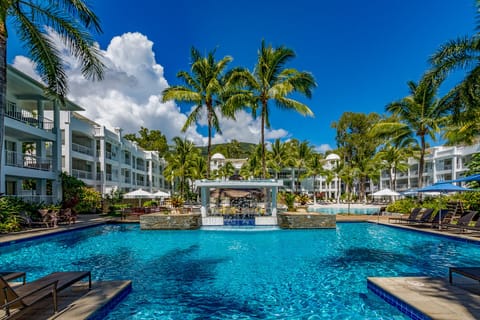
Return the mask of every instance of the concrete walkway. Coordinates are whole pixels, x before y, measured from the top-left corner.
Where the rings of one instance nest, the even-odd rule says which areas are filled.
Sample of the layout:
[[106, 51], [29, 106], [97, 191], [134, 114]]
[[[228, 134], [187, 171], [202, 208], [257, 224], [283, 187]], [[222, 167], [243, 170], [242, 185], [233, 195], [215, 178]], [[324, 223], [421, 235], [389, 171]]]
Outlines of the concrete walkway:
[[473, 283], [464, 281], [457, 285], [451, 285], [447, 279], [441, 278], [419, 277], [401, 277], [387, 278], [376, 277], [372, 278], [368, 278], [370, 289], [372, 284], [384, 292], [373, 291], [406, 314], [415, 315], [423, 319], [422, 315], [427, 315], [430, 319], [439, 320], [471, 320], [480, 319], [480, 290], [478, 282]]
[[19, 232], [15, 232], [6, 234], [0, 234], [0, 245], [9, 243], [20, 240], [28, 239], [40, 236], [62, 232], [69, 230], [73, 230], [95, 225], [102, 224], [116, 219], [109, 217], [93, 214], [89, 214], [87, 215], [79, 215], [76, 223], [70, 225], [66, 224], [61, 224], [56, 227], [48, 228], [33, 228]]

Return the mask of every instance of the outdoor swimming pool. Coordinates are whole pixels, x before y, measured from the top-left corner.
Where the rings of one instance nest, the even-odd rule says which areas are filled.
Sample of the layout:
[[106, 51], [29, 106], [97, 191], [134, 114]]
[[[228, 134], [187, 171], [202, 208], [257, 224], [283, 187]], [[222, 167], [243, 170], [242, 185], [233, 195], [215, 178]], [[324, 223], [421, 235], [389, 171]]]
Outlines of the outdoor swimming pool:
[[480, 265], [480, 246], [368, 223], [337, 223], [337, 230], [278, 230], [258, 232], [220, 231], [140, 231], [137, 225], [108, 225], [17, 244], [1, 248], [0, 269], [25, 270], [30, 280], [54, 271], [79, 270], [91, 270], [93, 278], [98, 280], [133, 279], [133, 292], [111, 312], [107, 319], [325, 319], [407, 319], [404, 315], [367, 290], [366, 276], [392, 276], [425, 275], [446, 277], [449, 265]]
[[319, 206], [315, 207], [309, 207], [308, 210], [309, 212], [313, 212], [331, 214], [365, 214], [369, 215], [378, 213], [379, 212], [379, 208], [370, 208], [372, 207], [363, 208], [353, 207], [353, 205], [350, 209], [348, 208], [332, 207], [324, 206]]

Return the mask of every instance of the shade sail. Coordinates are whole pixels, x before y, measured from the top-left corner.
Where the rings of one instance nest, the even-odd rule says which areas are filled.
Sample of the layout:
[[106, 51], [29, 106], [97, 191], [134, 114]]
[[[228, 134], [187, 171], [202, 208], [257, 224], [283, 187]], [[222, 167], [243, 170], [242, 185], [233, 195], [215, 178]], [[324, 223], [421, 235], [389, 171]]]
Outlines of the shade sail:
[[384, 196], [400, 196], [401, 194], [388, 188], [386, 188], [381, 190], [380, 190], [376, 192], [372, 193], [372, 196], [379, 196], [377, 197]]
[[418, 189], [414, 190], [417, 192], [438, 192], [443, 193], [456, 192], [473, 191], [470, 189], [466, 188], [454, 185], [455, 184], [449, 183], [437, 183], [432, 185]]
[[472, 175], [460, 178], [453, 180], [447, 181], [450, 182], [466, 182], [479, 181], [480, 183], [480, 174], [476, 174]]

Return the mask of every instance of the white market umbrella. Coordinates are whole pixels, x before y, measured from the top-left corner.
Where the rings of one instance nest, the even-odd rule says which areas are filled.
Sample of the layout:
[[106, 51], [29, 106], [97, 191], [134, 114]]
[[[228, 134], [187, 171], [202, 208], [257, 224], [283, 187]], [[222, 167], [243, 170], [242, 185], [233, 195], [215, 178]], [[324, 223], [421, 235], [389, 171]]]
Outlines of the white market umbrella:
[[166, 198], [170, 197], [170, 193], [164, 192], [160, 190], [155, 193], [153, 193], [153, 197], [158, 198]]
[[138, 189], [124, 194], [123, 197], [127, 199], [139, 199], [139, 206], [141, 206], [141, 199], [150, 199], [154, 197], [152, 193], [149, 192], [142, 189]]
[[379, 196], [377, 197], [386, 196], [400, 196], [401, 194], [388, 188], [386, 188], [381, 190], [380, 190], [376, 192], [372, 193], [372, 196]]

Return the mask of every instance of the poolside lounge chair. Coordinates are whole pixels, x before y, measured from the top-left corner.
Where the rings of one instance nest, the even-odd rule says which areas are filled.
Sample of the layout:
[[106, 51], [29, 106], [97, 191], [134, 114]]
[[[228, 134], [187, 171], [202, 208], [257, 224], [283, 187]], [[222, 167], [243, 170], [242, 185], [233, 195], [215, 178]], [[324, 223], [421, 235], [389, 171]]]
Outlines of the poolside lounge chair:
[[389, 218], [389, 223], [390, 221], [405, 222], [415, 220], [419, 214], [422, 209], [423, 208], [418, 207], [412, 209], [410, 214], [407, 218], [395, 217]]
[[0, 271], [0, 276], [4, 278], [3, 279], [7, 281], [11, 281], [16, 280], [22, 278], [22, 283], [25, 284], [26, 282], [26, 273], [24, 272], [20, 272], [4, 271]]
[[435, 209], [429, 208], [424, 208], [418, 213], [422, 215], [421, 216], [416, 218], [417, 219], [411, 219], [407, 220], [407, 223], [412, 224], [421, 224], [430, 223], [431, 221], [434, 210]]
[[91, 271], [83, 271], [79, 272], [55, 272], [36, 280], [17, 287], [12, 287], [5, 278], [0, 276], [0, 299], [1, 303], [0, 308], [4, 310], [8, 318], [11, 314], [12, 309], [22, 310], [38, 302], [51, 295], [53, 300], [53, 309], [55, 314], [58, 310], [57, 293], [77, 282], [87, 277], [89, 278], [89, 289], [91, 289]]
[[477, 211], [467, 210], [469, 211], [465, 211], [465, 214], [457, 220], [456, 224], [447, 223], [449, 224], [442, 225], [442, 227], [446, 228], [461, 229], [461, 232], [463, 232], [469, 228], [469, 225], [473, 219], [477, 214]]

